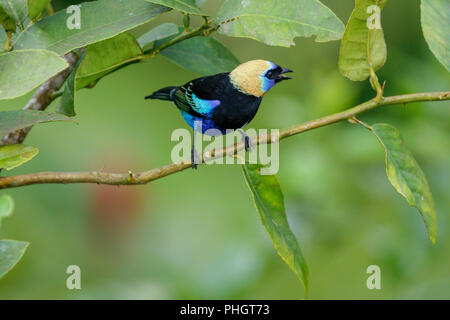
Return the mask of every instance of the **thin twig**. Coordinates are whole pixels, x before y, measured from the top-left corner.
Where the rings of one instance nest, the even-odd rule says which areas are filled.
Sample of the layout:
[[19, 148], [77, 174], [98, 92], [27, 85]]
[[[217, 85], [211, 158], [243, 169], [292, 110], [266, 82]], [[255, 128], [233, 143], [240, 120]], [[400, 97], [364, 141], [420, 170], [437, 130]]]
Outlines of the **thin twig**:
[[210, 23], [206, 20], [201, 26], [197, 28], [187, 32], [183, 32], [177, 36], [155, 48], [145, 52], [141, 57], [141, 61], [148, 58], [152, 58], [161, 51], [167, 48], [187, 39], [192, 38], [198, 36], [202, 36], [206, 34], [209, 35], [208, 31], [214, 31], [215, 29], [211, 27]]
[[[186, 169], [191, 168], [191, 162], [172, 164], [140, 173], [108, 173], [99, 171], [93, 172], [45, 172], [5, 177], [0, 178], [0, 189], [19, 187], [33, 184], [56, 183], [60, 184], [75, 183], [91, 183], [115, 185], [141, 185], [164, 177]], [[252, 138], [253, 145], [260, 144], [277, 143], [281, 140], [294, 135], [341, 121], [351, 119], [359, 114], [378, 107], [390, 105], [426, 101], [439, 101], [450, 100], [450, 91], [446, 92], [436, 92], [409, 94], [382, 98], [380, 101], [373, 99], [345, 111], [314, 120], [308, 121], [281, 131], [279, 135], [260, 135]], [[203, 162], [234, 154], [245, 148], [244, 143], [241, 142], [221, 149], [214, 150], [207, 154], [203, 154], [202, 158]]]
[[[174, 38], [162, 44], [155, 48], [144, 51], [144, 53], [139, 55], [132, 58], [126, 63], [123, 64], [98, 78], [91, 84], [83, 88], [92, 89], [102, 78], [108, 75], [132, 64], [142, 62], [146, 60], [154, 58], [163, 50], [178, 43], [187, 39], [192, 38], [198, 36], [208, 36], [218, 28], [212, 26], [212, 21], [208, 21], [206, 17], [204, 21], [201, 26], [197, 28], [187, 32], [183, 32]], [[63, 93], [57, 92], [54, 96], [55, 99]]]

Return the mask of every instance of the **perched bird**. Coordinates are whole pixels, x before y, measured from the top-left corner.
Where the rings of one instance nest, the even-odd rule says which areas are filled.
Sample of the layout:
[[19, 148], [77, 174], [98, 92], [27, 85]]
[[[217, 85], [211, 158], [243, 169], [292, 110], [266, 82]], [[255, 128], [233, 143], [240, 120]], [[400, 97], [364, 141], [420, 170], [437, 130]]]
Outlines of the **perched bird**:
[[[283, 68], [269, 61], [261, 60], [251, 60], [240, 65], [230, 72], [203, 77], [192, 80], [180, 87], [171, 86], [163, 88], [146, 97], [146, 99], [155, 99], [172, 101], [180, 111], [184, 119], [194, 130], [211, 135], [207, 130], [216, 129], [222, 134], [226, 134], [227, 129], [240, 129], [251, 121], [254, 117], [265, 93], [269, 91], [274, 85], [283, 80], [292, 79], [284, 74], [293, 71]], [[196, 168], [196, 153], [193, 142], [191, 157], [193, 168]], [[244, 136], [246, 151], [250, 145], [250, 138], [241, 131]], [[201, 122], [201, 126], [195, 125]]]

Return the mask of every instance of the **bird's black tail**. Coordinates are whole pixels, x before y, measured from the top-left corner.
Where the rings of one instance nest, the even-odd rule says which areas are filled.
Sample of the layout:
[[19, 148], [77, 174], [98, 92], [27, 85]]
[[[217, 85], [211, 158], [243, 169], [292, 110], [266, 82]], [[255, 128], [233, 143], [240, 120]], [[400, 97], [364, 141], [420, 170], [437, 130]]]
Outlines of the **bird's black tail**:
[[166, 87], [157, 91], [150, 95], [145, 97], [145, 99], [151, 99], [168, 100], [172, 100], [172, 95], [178, 87]]

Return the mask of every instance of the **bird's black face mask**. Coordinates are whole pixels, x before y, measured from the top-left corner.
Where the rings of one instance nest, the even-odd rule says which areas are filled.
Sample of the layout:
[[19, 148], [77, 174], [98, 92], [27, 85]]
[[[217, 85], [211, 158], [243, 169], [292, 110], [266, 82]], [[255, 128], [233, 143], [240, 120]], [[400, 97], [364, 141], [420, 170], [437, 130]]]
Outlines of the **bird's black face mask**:
[[280, 67], [275, 68], [277, 69], [271, 70], [266, 74], [266, 77], [270, 79], [275, 81], [277, 83], [282, 81], [285, 80], [291, 79], [292, 78], [285, 75], [287, 73], [293, 72], [292, 70]]

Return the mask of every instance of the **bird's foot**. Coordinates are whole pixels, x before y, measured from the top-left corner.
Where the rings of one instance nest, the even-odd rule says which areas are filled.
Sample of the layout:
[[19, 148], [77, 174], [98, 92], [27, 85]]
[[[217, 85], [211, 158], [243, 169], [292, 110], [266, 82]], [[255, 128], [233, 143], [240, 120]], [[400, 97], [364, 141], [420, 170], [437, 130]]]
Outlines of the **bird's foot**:
[[197, 169], [197, 164], [199, 164], [201, 163], [201, 159], [196, 150], [194, 146], [191, 151], [191, 163], [192, 169]]
[[245, 149], [247, 152], [252, 151], [255, 146], [252, 141], [251, 139], [243, 130], [239, 129], [239, 131], [242, 135], [242, 139], [243, 139], [245, 145]]

